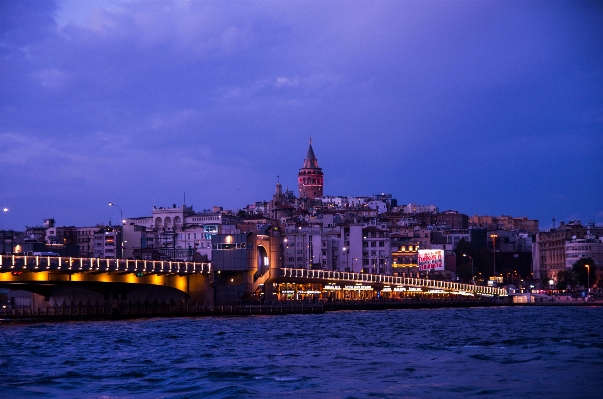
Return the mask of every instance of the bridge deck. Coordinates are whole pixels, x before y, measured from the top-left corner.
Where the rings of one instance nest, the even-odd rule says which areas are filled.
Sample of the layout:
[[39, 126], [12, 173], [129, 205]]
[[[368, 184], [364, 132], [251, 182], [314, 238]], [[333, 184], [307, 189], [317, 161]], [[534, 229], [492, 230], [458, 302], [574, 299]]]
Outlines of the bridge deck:
[[9, 272], [17, 273], [26, 270], [35, 272], [42, 271], [85, 272], [101, 272], [171, 274], [209, 274], [211, 270], [211, 263], [164, 261], [90, 258], [72, 257], [30, 256], [7, 255], [9, 256], [0, 256], [0, 272]]
[[[165, 275], [178, 275], [209, 274], [211, 270], [211, 263], [115, 259], [29, 256], [8, 255], [0, 257], [0, 272], [11, 272], [15, 275], [27, 270], [32, 272], [55, 271], [70, 273], [135, 273]], [[465, 284], [448, 281], [358, 273], [331, 271], [283, 268], [272, 278], [276, 281], [281, 282], [294, 281], [320, 283], [327, 284], [334, 283], [366, 285], [380, 289], [387, 285], [393, 290], [400, 287], [414, 287], [424, 289], [461, 294], [489, 296], [507, 296], [506, 290], [501, 288]]]
[[319, 283], [323, 282], [327, 283], [358, 284], [370, 286], [382, 286], [387, 285], [394, 289], [397, 287], [409, 287], [424, 288], [432, 290], [440, 290], [444, 292], [454, 292], [460, 294], [464, 294], [488, 296], [506, 296], [508, 292], [503, 288], [491, 287], [468, 284], [464, 284], [450, 281], [392, 276], [334, 271], [298, 269], [292, 269], [284, 268], [276, 279], [280, 281], [293, 280]]

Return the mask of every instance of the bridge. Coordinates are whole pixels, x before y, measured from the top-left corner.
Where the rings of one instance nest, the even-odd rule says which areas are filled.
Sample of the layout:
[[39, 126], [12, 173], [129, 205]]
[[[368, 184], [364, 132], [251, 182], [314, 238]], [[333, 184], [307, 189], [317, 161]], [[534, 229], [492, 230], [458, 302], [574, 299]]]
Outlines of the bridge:
[[459, 283], [450, 281], [381, 275], [333, 271], [298, 269], [291, 269], [285, 268], [280, 271], [280, 276], [275, 276], [275, 280], [281, 282], [320, 283], [333, 285], [354, 290], [353, 286], [370, 287], [377, 291], [396, 291], [400, 292], [410, 289], [415, 292], [430, 293], [446, 293], [462, 295], [493, 296], [507, 296], [506, 290], [501, 288]]
[[31, 292], [40, 296], [35, 307], [55, 306], [67, 303], [128, 303], [149, 302], [172, 303], [191, 299], [196, 303], [203, 303], [207, 306], [213, 306], [213, 301], [206, 295], [211, 269], [210, 263], [164, 261], [36, 256], [2, 255], [0, 259], [0, 287]]
[[457, 283], [451, 281], [334, 271], [281, 268], [269, 268], [259, 275], [260, 269], [253, 269], [239, 274], [247, 277], [239, 279], [231, 275], [226, 279], [220, 277], [220, 271], [213, 271], [211, 263], [115, 259], [9, 255], [0, 257], [0, 287], [32, 292], [40, 296], [36, 307], [55, 306], [67, 303], [111, 303], [117, 304], [150, 302], [165, 303], [202, 303], [205, 308], [212, 308], [216, 305], [213, 291], [222, 284], [242, 287], [238, 292], [246, 292], [248, 298], [263, 291], [265, 300], [276, 295], [281, 300], [288, 284], [310, 284], [315, 286], [310, 292], [324, 298], [331, 298], [345, 291], [363, 293], [352, 298], [366, 298], [375, 295], [390, 296], [397, 293], [418, 295], [429, 294], [446, 294], [483, 297], [506, 296], [506, 289]]

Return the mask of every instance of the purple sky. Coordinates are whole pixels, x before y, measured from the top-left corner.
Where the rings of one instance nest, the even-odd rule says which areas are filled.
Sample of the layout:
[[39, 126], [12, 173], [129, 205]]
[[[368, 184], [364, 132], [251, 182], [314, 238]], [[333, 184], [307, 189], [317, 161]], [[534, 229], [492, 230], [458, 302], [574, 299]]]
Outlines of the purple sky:
[[119, 211], [106, 205], [110, 200], [121, 206], [125, 217], [149, 215], [153, 206], [181, 205], [186, 191], [186, 202], [197, 210], [219, 205], [235, 210], [255, 201], [271, 199], [278, 174], [284, 187], [296, 190], [296, 176], [306, 154], [309, 135], [325, 177], [325, 195], [366, 195], [389, 192], [401, 203], [417, 202], [473, 214], [526, 216], [540, 220], [541, 229], [551, 227], [551, 218], [603, 222], [603, 7], [600, 2], [560, 1], [262, 1], [258, 2], [21, 1], [0, 1], [0, 206], [11, 210], [0, 216], [3, 228], [22, 229], [54, 216], [59, 225], [92, 225], [119, 219]]

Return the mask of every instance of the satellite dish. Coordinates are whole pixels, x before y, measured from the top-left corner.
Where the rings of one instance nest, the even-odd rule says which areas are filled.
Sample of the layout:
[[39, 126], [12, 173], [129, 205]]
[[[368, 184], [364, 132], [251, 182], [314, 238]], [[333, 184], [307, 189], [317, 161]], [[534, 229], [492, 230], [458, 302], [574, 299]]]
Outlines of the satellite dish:
[[573, 237], [572, 235], [572, 240], [576, 240], [577, 237], [574, 235]]

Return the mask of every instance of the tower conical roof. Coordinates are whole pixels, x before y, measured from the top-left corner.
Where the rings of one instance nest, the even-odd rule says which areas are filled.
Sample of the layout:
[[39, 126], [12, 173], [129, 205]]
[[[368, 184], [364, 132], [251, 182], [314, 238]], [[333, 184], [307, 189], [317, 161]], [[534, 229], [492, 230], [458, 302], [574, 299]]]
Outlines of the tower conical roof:
[[318, 168], [318, 162], [315, 156], [312, 146], [310, 143], [306, 157], [304, 161], [304, 168]]

